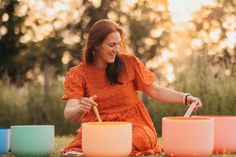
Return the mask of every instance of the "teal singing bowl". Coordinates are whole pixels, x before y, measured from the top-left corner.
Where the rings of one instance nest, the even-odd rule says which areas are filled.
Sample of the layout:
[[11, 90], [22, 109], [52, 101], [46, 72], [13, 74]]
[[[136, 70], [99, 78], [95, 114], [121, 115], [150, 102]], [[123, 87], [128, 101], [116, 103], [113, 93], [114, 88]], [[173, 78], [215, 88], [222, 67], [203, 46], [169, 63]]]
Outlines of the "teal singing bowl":
[[0, 155], [5, 154], [7, 153], [10, 147], [10, 129], [0, 128]]
[[53, 125], [20, 125], [16, 126], [11, 126], [11, 151], [18, 157], [31, 157], [35, 156], [36, 157], [41, 156], [45, 156], [47, 155], [54, 150], [54, 139], [55, 135], [54, 134], [55, 130]]

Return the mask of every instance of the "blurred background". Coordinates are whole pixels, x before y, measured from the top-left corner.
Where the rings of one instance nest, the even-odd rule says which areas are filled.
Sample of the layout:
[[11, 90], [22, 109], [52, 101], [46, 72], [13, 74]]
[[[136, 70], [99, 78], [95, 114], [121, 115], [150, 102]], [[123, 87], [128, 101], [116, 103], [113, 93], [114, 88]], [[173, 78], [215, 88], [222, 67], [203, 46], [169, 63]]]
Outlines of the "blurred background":
[[[149, 69], [156, 73], [157, 82], [161, 85], [181, 91], [188, 92], [201, 99], [204, 107], [196, 112], [195, 115], [236, 115], [236, 0], [121, 0], [117, 1], [113, 0], [0, 0], [0, 127], [8, 127], [19, 124], [54, 124], [56, 128], [56, 135], [74, 134], [80, 124], [72, 125], [64, 120], [63, 112], [65, 103], [61, 98], [63, 94], [63, 84], [67, 70], [81, 61], [81, 52], [88, 34], [88, 31], [94, 22], [103, 18], [108, 18], [117, 22], [125, 32], [129, 50], [143, 61]], [[183, 105], [164, 104], [155, 101], [140, 93], [144, 102], [150, 113], [159, 134], [161, 133], [161, 117], [183, 115], [188, 108]]]

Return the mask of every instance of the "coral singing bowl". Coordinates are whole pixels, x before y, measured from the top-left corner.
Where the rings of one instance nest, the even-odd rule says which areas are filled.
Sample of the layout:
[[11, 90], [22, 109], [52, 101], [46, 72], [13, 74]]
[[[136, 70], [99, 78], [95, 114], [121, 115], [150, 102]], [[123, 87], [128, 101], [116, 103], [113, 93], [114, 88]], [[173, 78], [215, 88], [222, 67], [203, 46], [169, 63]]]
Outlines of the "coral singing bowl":
[[236, 153], [236, 116], [222, 116], [212, 115], [209, 115], [205, 116], [195, 116], [198, 117], [206, 117], [213, 118], [214, 120], [214, 148], [213, 152], [217, 154], [223, 154]]
[[206, 157], [212, 154], [214, 143], [214, 121], [212, 118], [194, 117], [164, 117], [162, 120], [162, 143], [164, 152], [167, 156], [180, 157]]

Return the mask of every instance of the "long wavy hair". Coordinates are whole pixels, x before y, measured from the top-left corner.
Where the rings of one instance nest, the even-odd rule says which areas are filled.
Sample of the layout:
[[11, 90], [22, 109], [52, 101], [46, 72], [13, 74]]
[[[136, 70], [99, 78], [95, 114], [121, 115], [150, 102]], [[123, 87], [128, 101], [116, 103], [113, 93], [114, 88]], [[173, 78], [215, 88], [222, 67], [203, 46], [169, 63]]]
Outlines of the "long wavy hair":
[[87, 61], [86, 62], [86, 63], [93, 64], [94, 60], [94, 53], [96, 53], [95, 47], [96, 47], [102, 44], [106, 37], [111, 33], [115, 32], [119, 32], [121, 37], [120, 53], [119, 51], [117, 55], [116, 55], [114, 63], [108, 63], [107, 67], [106, 68], [106, 76], [108, 80], [109, 80], [111, 84], [121, 84], [123, 83], [119, 82], [119, 78], [121, 71], [123, 67], [123, 63], [120, 57], [120, 54], [125, 53], [126, 53], [126, 51], [124, 39], [124, 34], [122, 30], [117, 23], [107, 19], [102, 19], [98, 21], [91, 27], [91, 28], [89, 32], [88, 37], [86, 44], [84, 48], [83, 55], [83, 60]]

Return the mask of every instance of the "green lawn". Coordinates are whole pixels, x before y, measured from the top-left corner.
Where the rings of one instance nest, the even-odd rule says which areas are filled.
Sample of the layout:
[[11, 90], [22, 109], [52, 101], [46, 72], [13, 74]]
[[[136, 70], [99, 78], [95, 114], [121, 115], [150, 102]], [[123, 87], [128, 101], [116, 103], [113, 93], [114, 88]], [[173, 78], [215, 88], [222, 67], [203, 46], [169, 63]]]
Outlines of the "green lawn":
[[[48, 156], [51, 157], [62, 157], [62, 156], [58, 151], [59, 149], [70, 142], [75, 137], [71, 136], [59, 136], [61, 137], [56, 137], [55, 144], [55, 151]], [[236, 154], [232, 154], [230, 155], [213, 155], [210, 157], [236, 157]], [[8, 155], [0, 155], [0, 157], [16, 157], [11, 153], [6, 154]], [[161, 154], [163, 155], [155, 155], [157, 156], [152, 155], [144, 156], [147, 157], [165, 157], [165, 155]]]

